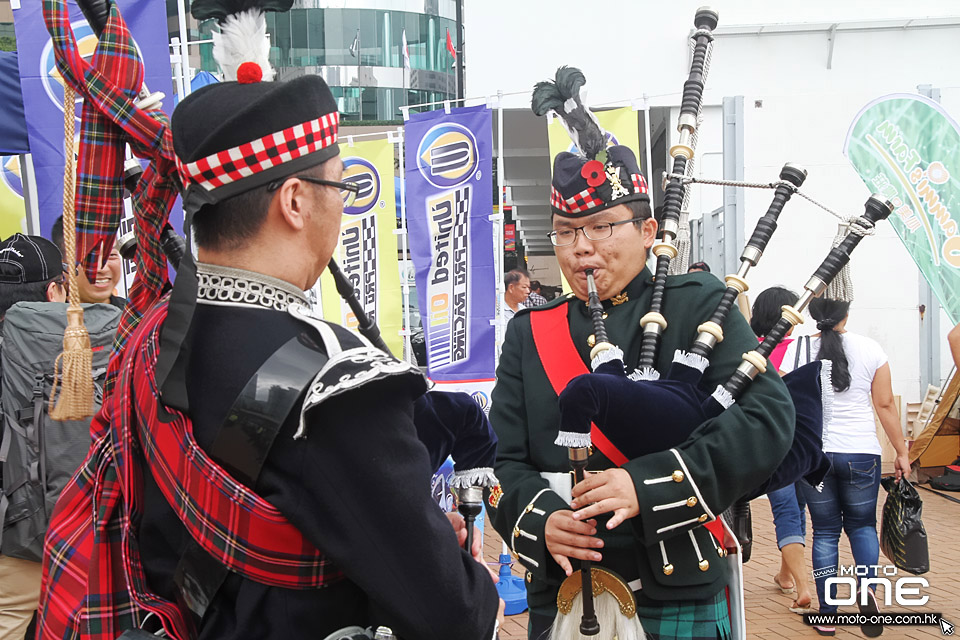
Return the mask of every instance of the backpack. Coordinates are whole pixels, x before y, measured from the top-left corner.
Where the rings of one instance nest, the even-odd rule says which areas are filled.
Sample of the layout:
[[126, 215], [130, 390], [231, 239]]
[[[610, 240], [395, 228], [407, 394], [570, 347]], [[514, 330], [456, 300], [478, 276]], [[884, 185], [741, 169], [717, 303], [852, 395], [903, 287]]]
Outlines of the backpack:
[[[67, 303], [22, 302], [12, 305], [4, 318], [0, 351], [0, 402], [2, 437], [0, 444], [0, 463], [2, 467], [2, 492], [0, 496], [0, 520], [3, 524], [0, 540], [0, 554], [38, 562], [42, 559], [44, 537], [53, 508], [62, 490], [86, 457], [91, 443], [89, 430], [91, 419], [57, 422], [47, 415], [53, 379], [54, 363], [63, 348], [63, 336], [67, 320]], [[114, 336], [119, 323], [120, 310], [109, 304], [84, 304], [84, 319], [92, 344], [96, 410], [102, 403], [102, 390]]]

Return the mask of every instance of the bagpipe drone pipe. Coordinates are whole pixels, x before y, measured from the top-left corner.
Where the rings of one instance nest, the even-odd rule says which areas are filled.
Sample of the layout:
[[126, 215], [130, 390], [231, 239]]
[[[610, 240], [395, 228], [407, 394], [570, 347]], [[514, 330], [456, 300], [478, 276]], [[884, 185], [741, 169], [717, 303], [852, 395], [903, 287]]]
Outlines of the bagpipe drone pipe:
[[[853, 250], [864, 236], [891, 213], [892, 205], [881, 196], [873, 195], [866, 201], [864, 214], [851, 222], [849, 230], [839, 245], [833, 247], [804, 286], [803, 294], [795, 306], [783, 306], [781, 318], [756, 349], [744, 354], [742, 362], [725, 384], [711, 391], [700, 388], [699, 383], [714, 344], [722, 337], [722, 325], [737, 294], [745, 290], [746, 284], [741, 275], [727, 276], [728, 288], [711, 319], [699, 328], [700, 332], [689, 352], [677, 351], [670, 369], [662, 379], [651, 379], [625, 372], [620, 350], [612, 344], [598, 342], [593, 351], [592, 372], [575, 377], [560, 395], [561, 429], [555, 444], [577, 448], [590, 445], [591, 422], [628, 459], [678, 446], [688, 438], [700, 424], [718, 415], [735, 403], [756, 376], [767, 370], [769, 355], [793, 326], [802, 322], [802, 314], [812, 299], [820, 294], [848, 261]], [[821, 362], [815, 361], [783, 377], [797, 409], [795, 436], [791, 448], [775, 473], [747, 497], [754, 497], [804, 479], [817, 485], [830, 467], [822, 451], [823, 420]], [[769, 240], [778, 207], [782, 206], [784, 192], [778, 192], [766, 216], [758, 224], [750, 243]], [[743, 253], [740, 274], [744, 274], [762, 253], [762, 246], [749, 243]], [[594, 329], [598, 337], [602, 317], [594, 314]], [[669, 423], [670, 429], [656, 428]]]

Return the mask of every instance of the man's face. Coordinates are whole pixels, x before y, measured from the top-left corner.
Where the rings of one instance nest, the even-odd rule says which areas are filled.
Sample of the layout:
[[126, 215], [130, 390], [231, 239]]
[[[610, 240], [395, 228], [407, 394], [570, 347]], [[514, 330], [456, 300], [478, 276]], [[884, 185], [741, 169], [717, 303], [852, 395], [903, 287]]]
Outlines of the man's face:
[[515, 304], [523, 302], [529, 295], [530, 291], [530, 282], [529, 278], [525, 276], [521, 276], [518, 282], [508, 285], [507, 290], [505, 293], [509, 302]]
[[[310, 185], [311, 195], [315, 206], [311, 209], [310, 245], [314, 250], [316, 261], [316, 274], [317, 278], [330, 261], [339, 239], [341, 221], [343, 210], [343, 199], [340, 191], [336, 187], [321, 185]], [[323, 164], [321, 170], [322, 179], [333, 181], [342, 181], [343, 163], [339, 157], [334, 157]]]
[[84, 303], [109, 303], [111, 296], [120, 280], [122, 265], [119, 253], [115, 246], [106, 260], [98, 269], [95, 281], [91, 282], [84, 272], [81, 268], [77, 278], [80, 301]]
[[[600, 300], [608, 299], [620, 293], [644, 268], [648, 251], [656, 237], [657, 223], [651, 217], [636, 224], [629, 223], [613, 226], [611, 237], [593, 242], [578, 230], [574, 244], [554, 248], [561, 270], [575, 295], [582, 300], [587, 300], [587, 284], [585, 271], [592, 268]], [[580, 218], [569, 218], [553, 215], [553, 230], [562, 230], [585, 226], [589, 230], [595, 223], [606, 223], [630, 220], [633, 216], [631, 209], [625, 205], [620, 205]]]

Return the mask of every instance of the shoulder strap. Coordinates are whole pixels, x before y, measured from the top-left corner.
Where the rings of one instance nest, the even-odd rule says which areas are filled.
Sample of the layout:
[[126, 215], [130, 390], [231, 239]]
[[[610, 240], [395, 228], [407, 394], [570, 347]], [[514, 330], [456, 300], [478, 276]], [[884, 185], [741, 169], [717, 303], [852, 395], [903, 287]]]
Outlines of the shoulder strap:
[[[549, 309], [531, 311], [529, 314], [534, 342], [539, 358], [553, 390], [558, 395], [565, 389], [570, 380], [579, 375], [589, 373], [576, 348], [569, 330], [568, 315], [569, 305], [563, 304]], [[594, 446], [618, 467], [629, 460], [592, 422], [591, 427], [591, 440]]]
[[[327, 360], [327, 355], [311, 340], [304, 340], [302, 335], [290, 340], [265, 361], [247, 383], [233, 403], [211, 446], [206, 452], [235, 478], [252, 489], [257, 481], [269, 452], [281, 427], [300, 397]], [[182, 605], [195, 614], [195, 623], [199, 622], [228, 574], [228, 567], [209, 554], [195, 541], [191, 541], [181, 557], [174, 574]]]

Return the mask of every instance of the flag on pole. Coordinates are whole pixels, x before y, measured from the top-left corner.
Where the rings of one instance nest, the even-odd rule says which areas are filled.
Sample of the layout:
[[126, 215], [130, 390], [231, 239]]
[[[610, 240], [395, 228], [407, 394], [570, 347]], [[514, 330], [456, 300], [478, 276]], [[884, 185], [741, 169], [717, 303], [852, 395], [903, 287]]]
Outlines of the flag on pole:
[[446, 34], [446, 47], [451, 56], [455, 59], [457, 58], [457, 54], [448, 28]]
[[403, 67], [407, 69], [411, 68], [410, 64], [410, 60], [407, 40], [406, 37], [405, 28], [402, 32], [402, 45]]
[[358, 29], [355, 38], [353, 42], [349, 47], [349, 51], [352, 57], [358, 57], [360, 45], [360, 34]]

